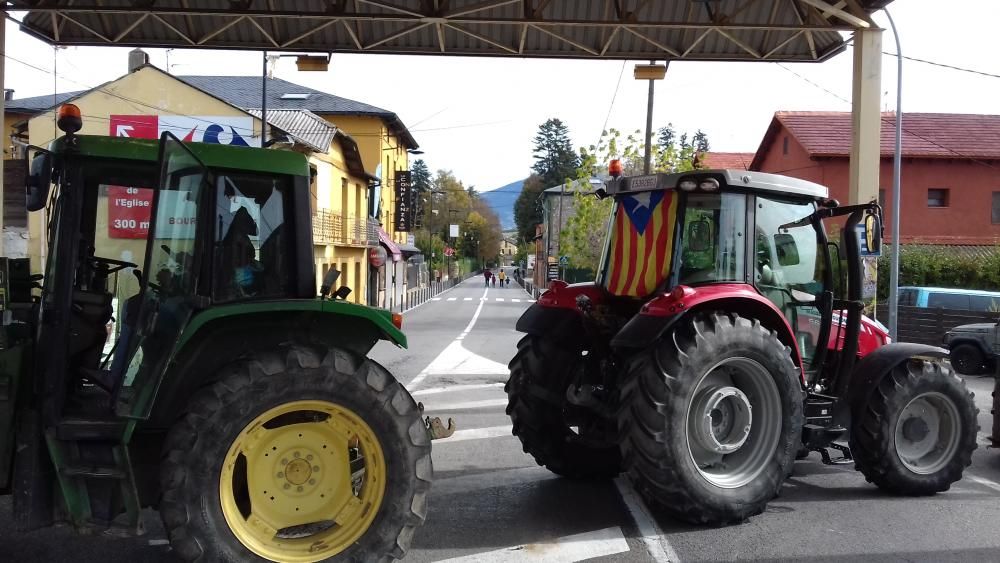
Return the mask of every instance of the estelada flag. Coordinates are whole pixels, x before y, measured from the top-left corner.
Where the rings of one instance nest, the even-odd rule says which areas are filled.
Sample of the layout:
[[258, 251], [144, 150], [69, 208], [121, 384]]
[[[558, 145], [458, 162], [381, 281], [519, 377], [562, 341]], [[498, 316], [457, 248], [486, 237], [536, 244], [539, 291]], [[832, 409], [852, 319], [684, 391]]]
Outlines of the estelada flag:
[[672, 190], [629, 194], [620, 196], [615, 211], [607, 272], [605, 278], [608, 291], [614, 295], [642, 297], [648, 295], [669, 275], [674, 239], [678, 194]]

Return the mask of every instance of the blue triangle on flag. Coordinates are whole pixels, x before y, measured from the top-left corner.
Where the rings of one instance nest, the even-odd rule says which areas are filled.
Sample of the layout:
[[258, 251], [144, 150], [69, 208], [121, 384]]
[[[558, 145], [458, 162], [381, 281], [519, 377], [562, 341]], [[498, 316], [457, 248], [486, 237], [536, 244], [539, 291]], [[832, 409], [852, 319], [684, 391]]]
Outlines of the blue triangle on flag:
[[644, 192], [636, 194], [628, 195], [622, 198], [621, 203], [638, 234], [642, 235], [647, 227], [653, 212], [659, 203], [663, 200], [664, 192], [658, 191], [656, 192]]

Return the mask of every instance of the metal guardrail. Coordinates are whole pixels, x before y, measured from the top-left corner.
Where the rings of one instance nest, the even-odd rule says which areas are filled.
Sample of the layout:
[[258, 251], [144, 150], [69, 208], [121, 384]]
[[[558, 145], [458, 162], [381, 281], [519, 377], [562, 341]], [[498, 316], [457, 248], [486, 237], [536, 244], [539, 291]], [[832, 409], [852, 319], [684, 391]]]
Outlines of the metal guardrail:
[[473, 273], [442, 281], [430, 281], [426, 287], [410, 289], [405, 292], [403, 296], [403, 301], [394, 310], [406, 311], [424, 303], [439, 294], [457, 285], [463, 281], [477, 274]]

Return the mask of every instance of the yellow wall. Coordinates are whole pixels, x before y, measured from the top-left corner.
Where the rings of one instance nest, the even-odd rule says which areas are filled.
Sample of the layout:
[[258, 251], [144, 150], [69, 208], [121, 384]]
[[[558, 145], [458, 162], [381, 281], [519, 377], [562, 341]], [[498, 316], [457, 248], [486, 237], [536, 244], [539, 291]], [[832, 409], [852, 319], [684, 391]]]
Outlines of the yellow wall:
[[379, 218], [386, 232], [391, 233], [393, 240], [400, 243], [406, 242], [408, 233], [395, 231], [393, 216], [395, 202], [394, 187], [395, 171], [399, 170], [404, 171], [409, 169], [408, 153], [398, 137], [390, 134], [384, 121], [379, 117], [335, 115], [337, 116], [323, 116], [328, 121], [352, 136], [358, 144], [366, 171], [373, 174], [380, 163], [382, 167], [382, 185]]
[[[327, 154], [311, 153], [309, 163], [317, 169], [316, 204], [318, 209], [327, 209], [336, 214], [340, 215], [346, 224], [357, 218], [364, 220], [368, 216], [367, 189], [367, 181], [351, 175], [344, 159], [340, 143], [335, 140]], [[360, 246], [332, 245], [316, 245], [314, 250], [317, 288], [321, 285], [323, 275], [331, 267], [337, 268], [342, 273], [336, 285], [346, 285], [352, 289], [352, 293], [348, 296], [348, 300], [357, 303], [366, 303], [368, 274], [367, 249]], [[345, 181], [348, 189], [344, 190]]]
[[[3, 135], [1, 140], [3, 144], [3, 159], [8, 159], [12, 158], [10, 148], [11, 150], [12, 144], [10, 139], [11, 135], [15, 133], [14, 126], [17, 123], [24, 121], [29, 117], [28, 114], [9, 113], [5, 113], [3, 127]], [[23, 156], [22, 152], [19, 156]]]
[[[144, 67], [104, 86], [99, 90], [93, 90], [72, 101], [80, 108], [84, 124], [79, 134], [108, 135], [110, 126], [109, 115], [198, 115], [246, 117], [246, 113], [239, 109], [204, 93], [153, 67]], [[28, 252], [34, 270], [39, 271], [44, 263], [45, 236], [43, 226], [45, 221], [44, 212], [29, 213], [29, 235]], [[38, 146], [46, 146], [61, 132], [57, 131], [52, 110], [31, 117], [28, 125], [29, 143]], [[128, 249], [135, 247], [141, 250], [134, 255], [141, 256], [144, 241], [129, 241]], [[259, 137], [260, 121], [254, 119], [254, 135]]]

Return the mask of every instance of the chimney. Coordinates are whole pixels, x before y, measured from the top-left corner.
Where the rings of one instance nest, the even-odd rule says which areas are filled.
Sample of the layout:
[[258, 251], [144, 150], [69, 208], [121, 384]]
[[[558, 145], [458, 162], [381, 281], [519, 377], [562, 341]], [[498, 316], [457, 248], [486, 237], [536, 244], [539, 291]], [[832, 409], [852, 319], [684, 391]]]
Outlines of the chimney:
[[128, 69], [130, 73], [133, 72], [143, 65], [149, 64], [149, 55], [141, 49], [136, 48], [128, 53]]
[[4, 98], [3, 96], [4, 101], [13, 101], [14, 91], [13, 89], [4, 89], [3, 94], [4, 92]]

